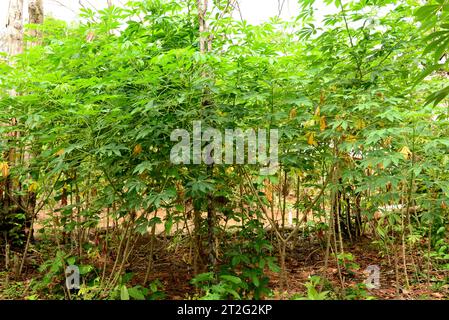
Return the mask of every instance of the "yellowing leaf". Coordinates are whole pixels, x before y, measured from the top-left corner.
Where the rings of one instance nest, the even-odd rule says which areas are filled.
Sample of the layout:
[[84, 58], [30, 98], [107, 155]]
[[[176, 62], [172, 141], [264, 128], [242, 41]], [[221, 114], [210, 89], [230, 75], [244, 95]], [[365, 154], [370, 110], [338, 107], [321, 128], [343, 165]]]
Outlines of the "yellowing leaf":
[[317, 146], [318, 144], [316, 140], [315, 139], [315, 133], [311, 132], [310, 132], [306, 134], [307, 139], [307, 143], [310, 145]]
[[230, 173], [234, 172], [234, 167], [231, 166], [227, 168], [226, 171], [227, 174], [232, 174]]
[[318, 117], [320, 116], [320, 108], [319, 105], [315, 111], [315, 114], [314, 115]]
[[354, 135], [350, 135], [346, 137], [345, 140], [345, 141], [349, 142], [353, 142], [357, 141], [357, 139]]
[[325, 95], [324, 91], [321, 91], [320, 98], [320, 105], [323, 105], [325, 101]]
[[364, 120], [360, 119], [358, 119], [355, 124], [355, 128], [359, 130], [364, 129], [366, 126], [366, 124]]
[[2, 176], [6, 178], [7, 177], [9, 176], [9, 166], [7, 162], [4, 162], [0, 163], [0, 168], [2, 172]]
[[38, 183], [37, 182], [33, 182], [29, 185], [28, 190], [30, 192], [36, 192], [36, 191], [38, 187]]
[[291, 109], [291, 110], [289, 114], [289, 118], [292, 119], [296, 118], [297, 114], [297, 110], [298, 109], [295, 108]]
[[383, 143], [384, 147], [386, 147], [390, 146], [392, 141], [392, 137], [386, 137], [388, 138], [384, 139]]
[[306, 128], [311, 127], [315, 125], [315, 120], [312, 119], [307, 121], [303, 124], [304, 128]]
[[404, 157], [405, 160], [410, 159], [410, 158], [412, 154], [411, 150], [406, 146], [403, 146], [399, 151]]
[[58, 150], [55, 154], [55, 156], [62, 156], [60, 155], [64, 154], [65, 150], [63, 149]]
[[134, 147], [133, 151], [133, 155], [137, 155], [141, 153], [142, 151], [142, 146], [139, 144], [138, 144]]
[[326, 120], [325, 116], [322, 116], [320, 119], [320, 130], [323, 131], [327, 128]]

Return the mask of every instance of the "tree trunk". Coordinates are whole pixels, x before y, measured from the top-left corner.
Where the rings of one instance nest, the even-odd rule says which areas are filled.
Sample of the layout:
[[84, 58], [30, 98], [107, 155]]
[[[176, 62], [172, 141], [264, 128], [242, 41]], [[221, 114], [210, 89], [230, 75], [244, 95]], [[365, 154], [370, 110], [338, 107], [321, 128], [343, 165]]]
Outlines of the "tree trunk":
[[20, 54], [23, 50], [23, 0], [10, 0], [9, 5], [8, 14], [8, 18], [6, 26], [8, 38], [8, 52], [10, 56]]
[[[34, 236], [34, 222], [37, 214], [36, 212], [36, 205], [37, 197], [34, 191], [31, 190], [27, 192], [25, 209], [26, 213], [25, 232], [27, 238], [24, 251], [18, 272], [18, 275], [20, 275], [23, 269], [25, 260], [27, 255], [30, 243]], [[29, 0], [28, 6], [29, 20], [29, 24], [43, 24], [44, 18], [43, 0]], [[42, 44], [41, 43], [41, 35], [40, 31], [36, 30], [30, 30], [29, 34], [33, 40], [29, 44], [30, 47]], [[24, 163], [28, 163], [32, 156], [28, 147], [25, 147], [25, 150], [23, 152]]]
[[[15, 163], [16, 155], [16, 151], [13, 146], [17, 137], [18, 133], [12, 130], [5, 138], [8, 145], [11, 145], [4, 158], [7, 159], [7, 165], [3, 164], [4, 169], [6, 165], [6, 170], [3, 170], [4, 182], [1, 190], [3, 207], [2, 214], [3, 213], [1, 229], [4, 230], [4, 238], [8, 246], [8, 231], [15, 221], [13, 220], [14, 215], [13, 208], [16, 204], [13, 197], [13, 188], [14, 190], [13, 180], [9, 174], [9, 170]], [[9, 4], [7, 21], [6, 25], [7, 43], [7, 51], [10, 57], [23, 52], [23, 0], [10, 0]], [[13, 116], [8, 124], [1, 124], [7, 126], [15, 126], [17, 121]], [[9, 94], [12, 96], [16, 95], [15, 90], [10, 90]]]
[[[216, 214], [214, 206], [215, 206], [213, 194], [209, 193], [207, 196], [207, 208], [208, 244], [207, 260], [210, 267], [215, 268], [217, 261], [216, 239], [215, 234]], [[208, 9], [209, 0], [197, 0], [198, 15], [200, 39], [199, 43], [200, 47], [200, 52], [204, 54], [212, 50], [212, 38], [209, 36], [205, 36], [209, 30], [206, 18], [206, 16]], [[206, 85], [203, 91], [203, 95], [201, 105], [202, 110], [212, 106], [209, 89]], [[213, 172], [213, 164], [207, 166], [207, 176], [212, 178]], [[205, 70], [202, 75], [205, 78], [209, 76]]]
[[[43, 24], [44, 20], [43, 0], [29, 0], [28, 8], [29, 16], [29, 23], [32, 24]], [[41, 44], [41, 40], [39, 38], [41, 37], [41, 33], [37, 30], [31, 30], [30, 32], [30, 36], [36, 39], [30, 43], [30, 46], [38, 45]]]
[[[43, 0], [29, 0], [28, 6], [29, 20], [29, 24], [43, 24], [44, 20], [44, 15]], [[28, 217], [28, 221], [29, 220], [33, 219], [35, 213], [36, 201], [36, 195], [34, 191], [29, 191], [27, 195], [27, 213], [33, 217]], [[40, 31], [36, 30], [30, 30], [29, 34], [33, 39], [29, 45], [30, 47], [42, 44], [41, 43], [41, 39], [42, 35]], [[28, 147], [24, 152], [24, 159], [27, 164], [32, 156]], [[33, 234], [33, 229], [29, 231]]]

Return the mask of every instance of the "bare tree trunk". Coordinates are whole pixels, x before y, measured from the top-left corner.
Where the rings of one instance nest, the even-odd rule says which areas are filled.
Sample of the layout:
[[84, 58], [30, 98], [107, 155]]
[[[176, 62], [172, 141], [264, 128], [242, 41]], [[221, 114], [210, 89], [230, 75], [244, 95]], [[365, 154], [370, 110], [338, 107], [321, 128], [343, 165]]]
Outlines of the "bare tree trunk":
[[[39, 25], [43, 24], [44, 20], [44, 15], [43, 0], [29, 0], [28, 5], [29, 23], [32, 24]], [[24, 205], [27, 216], [27, 223], [34, 220], [37, 213], [35, 213], [36, 201], [36, 196], [35, 191], [31, 190], [27, 192], [26, 201], [26, 205]], [[38, 30], [33, 30], [35, 29], [29, 31], [29, 35], [32, 37], [32, 41], [27, 46], [31, 47], [41, 44], [42, 38], [41, 40], [42, 33]], [[24, 160], [23, 165], [25, 166], [29, 165], [30, 160], [32, 156], [30, 149], [30, 146], [25, 146], [25, 150], [23, 150], [23, 158]], [[27, 225], [27, 229], [28, 229], [32, 239], [33, 233], [32, 225]]]
[[198, 14], [199, 21], [200, 43], [200, 51], [201, 53], [205, 53], [212, 50], [212, 44], [211, 37], [206, 37], [203, 35], [209, 31], [208, 25], [206, 20], [206, 16], [208, 8], [208, 0], [197, 0]]
[[[28, 4], [29, 22], [31, 24], [41, 25], [44, 21], [44, 15], [43, 0], [29, 0]], [[28, 221], [33, 221], [37, 213], [35, 212], [36, 204], [36, 195], [34, 190], [28, 191], [26, 199], [27, 203], [26, 208]], [[29, 44], [30, 47], [40, 45], [42, 41], [42, 35], [40, 31], [36, 30], [30, 30], [29, 34], [33, 39]], [[23, 155], [24, 161], [24, 165], [28, 165], [30, 160], [32, 156], [29, 146], [26, 146]], [[33, 235], [33, 231], [31, 226], [27, 226], [29, 230], [31, 237], [31, 239]]]
[[6, 25], [8, 37], [8, 52], [10, 56], [15, 55], [21, 53], [23, 50], [23, 0], [10, 0], [9, 4], [7, 24]]
[[[207, 206], [208, 246], [208, 250], [207, 254], [209, 266], [215, 268], [217, 261], [216, 239], [215, 234], [216, 215], [213, 193], [208, 193], [207, 198], [208, 203]], [[200, 52], [204, 54], [212, 50], [212, 36], [205, 36], [209, 31], [208, 22], [207, 24], [206, 16], [208, 9], [209, 0], [197, 0], [198, 15], [200, 39]], [[203, 91], [201, 107], [203, 109], [210, 107], [212, 103], [210, 99], [210, 89], [206, 86]], [[211, 177], [213, 174], [213, 164], [207, 166], [207, 176]], [[204, 78], [208, 77], [207, 71], [204, 71], [202, 75]]]
[[[18, 272], [18, 275], [20, 275], [23, 269], [28, 250], [29, 248], [30, 242], [33, 237], [34, 222], [37, 214], [35, 211], [36, 209], [36, 193], [32, 190], [28, 192], [26, 199], [27, 202], [25, 212], [26, 210], [25, 234], [28, 232], [24, 251]], [[44, 19], [43, 0], [29, 0], [28, 6], [29, 20], [29, 24], [42, 24]], [[41, 35], [39, 31], [35, 30], [30, 30], [30, 36], [37, 40], [31, 41], [30, 46], [39, 45], [41, 41], [40, 39]], [[24, 161], [28, 162], [31, 157], [31, 154], [26, 146], [23, 155]], [[22, 0], [22, 11], [23, 9], [23, 0]], [[23, 40], [22, 45], [23, 47]]]
[[[32, 24], [43, 24], [44, 20], [44, 15], [43, 0], [29, 0], [28, 6], [29, 18], [29, 23]], [[30, 32], [30, 36], [34, 38], [37, 38], [37, 40], [31, 42], [30, 45], [31, 46], [39, 45], [41, 42], [39, 38], [41, 37], [41, 33], [37, 30], [31, 30]]]
[[[23, 0], [10, 0], [9, 4], [7, 21], [6, 25], [7, 41], [7, 51], [10, 57], [19, 54], [23, 51]], [[12, 167], [15, 163], [16, 156], [15, 155], [16, 151], [14, 147], [11, 146], [5, 155], [7, 162], [6, 169], [3, 174], [5, 178], [2, 191], [3, 199], [1, 199], [3, 203], [3, 212], [5, 215], [5, 222], [7, 225], [11, 215], [10, 215], [14, 201], [12, 193], [13, 187], [13, 180], [8, 173], [10, 167]], [[13, 132], [8, 133], [6, 139], [9, 144], [13, 144], [15, 139], [17, 138], [17, 132], [11, 131]], [[10, 120], [9, 124], [1, 124], [7, 126], [16, 126], [16, 120], [13, 116]], [[15, 97], [16, 93], [15, 90], [10, 90], [10, 95]], [[8, 240], [5, 236], [5, 241], [8, 242]]]

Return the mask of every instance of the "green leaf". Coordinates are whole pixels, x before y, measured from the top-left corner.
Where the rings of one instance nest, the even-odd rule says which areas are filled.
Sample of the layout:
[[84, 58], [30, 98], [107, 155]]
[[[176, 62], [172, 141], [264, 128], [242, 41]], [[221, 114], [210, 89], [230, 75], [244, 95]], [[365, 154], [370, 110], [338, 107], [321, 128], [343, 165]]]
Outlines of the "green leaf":
[[259, 287], [260, 283], [259, 278], [257, 277], [258, 276], [253, 274], [251, 277], [253, 284], [257, 287]]
[[436, 92], [431, 94], [427, 99], [425, 103], [427, 105], [431, 103], [435, 106], [445, 98], [449, 93], [449, 86], [446, 87]]
[[230, 275], [222, 275], [219, 277], [223, 280], [225, 280], [233, 283], [234, 284], [239, 284], [243, 281], [238, 277]]
[[135, 174], [141, 174], [146, 171], [151, 171], [153, 167], [153, 164], [149, 161], [145, 161], [136, 166], [133, 172]]
[[173, 218], [170, 214], [170, 216], [168, 216], [165, 222], [165, 232], [168, 236], [170, 234], [173, 226]]
[[275, 259], [269, 259], [267, 260], [269, 269], [273, 272], [277, 272], [276, 273], [280, 272], [280, 268], [273, 260]]
[[67, 264], [70, 265], [75, 265], [76, 259], [76, 257], [69, 257], [67, 260]]
[[90, 265], [81, 265], [79, 268], [80, 275], [84, 275], [89, 273], [90, 272], [94, 269], [94, 267]]
[[[133, 299], [140, 300], [145, 300], [145, 296], [142, 293], [137, 287], [133, 287], [128, 289], [129, 296], [133, 298]], [[126, 299], [121, 299], [124, 300], [128, 300]]]
[[129, 293], [127, 287], [124, 285], [121, 286], [120, 294], [121, 300], [129, 300]]
[[194, 278], [191, 281], [192, 284], [197, 284], [201, 282], [206, 282], [214, 280], [214, 274], [213, 272], [209, 272], [207, 273], [203, 273], [198, 275]]

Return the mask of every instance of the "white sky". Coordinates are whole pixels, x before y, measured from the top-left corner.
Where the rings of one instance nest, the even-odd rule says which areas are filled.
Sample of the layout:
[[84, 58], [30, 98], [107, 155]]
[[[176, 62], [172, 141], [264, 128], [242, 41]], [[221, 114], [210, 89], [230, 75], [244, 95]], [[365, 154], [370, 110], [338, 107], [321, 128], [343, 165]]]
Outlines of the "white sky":
[[[243, 18], [252, 24], [258, 24], [269, 20], [269, 18], [278, 14], [278, 0], [239, 0], [240, 7]], [[46, 15], [50, 15], [56, 18], [68, 21], [76, 21], [80, 7], [79, 0], [44, 0], [44, 10]], [[282, 18], [287, 19], [294, 17], [299, 13], [299, 9], [298, 0], [285, 0], [281, 16]], [[0, 0], [0, 29], [2, 32], [6, 23], [9, 0]], [[98, 10], [107, 6], [107, 0], [80, 0], [87, 7], [95, 6]], [[113, 0], [114, 4], [119, 5], [127, 2], [127, 0]], [[321, 15], [328, 13], [323, 10], [319, 10], [318, 14]], [[318, 3], [318, 7], [324, 8], [324, 5]], [[24, 0], [26, 8], [28, 1]], [[28, 17], [27, 11], [24, 17]], [[321, 3], [321, 1], [316, 2]]]

